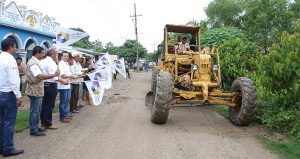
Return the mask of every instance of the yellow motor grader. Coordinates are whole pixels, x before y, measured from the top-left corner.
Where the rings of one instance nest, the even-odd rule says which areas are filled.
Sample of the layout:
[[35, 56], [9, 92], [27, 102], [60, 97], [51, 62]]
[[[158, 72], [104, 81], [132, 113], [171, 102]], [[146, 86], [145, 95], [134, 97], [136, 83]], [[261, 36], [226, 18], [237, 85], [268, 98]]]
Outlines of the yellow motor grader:
[[[246, 126], [250, 124], [251, 118], [255, 111], [256, 91], [254, 84], [249, 78], [243, 77], [238, 77], [233, 83], [230, 92], [226, 92], [221, 89], [221, 72], [218, 46], [214, 46], [212, 49], [208, 48], [201, 49], [201, 35], [200, 28], [195, 26], [181, 25], [169, 25], [167, 24], [164, 29], [164, 33], [163, 50], [157, 66], [153, 68], [152, 76], [151, 91], [146, 94], [146, 105], [151, 106], [151, 121], [156, 124], [163, 124], [167, 121], [169, 113], [169, 109], [173, 106], [180, 104], [205, 105], [225, 105], [229, 107], [229, 114], [230, 120], [233, 124], [241, 126]], [[190, 39], [190, 42], [187, 49], [183, 50], [178, 46], [183, 44], [174, 40], [177, 37], [184, 36]]]

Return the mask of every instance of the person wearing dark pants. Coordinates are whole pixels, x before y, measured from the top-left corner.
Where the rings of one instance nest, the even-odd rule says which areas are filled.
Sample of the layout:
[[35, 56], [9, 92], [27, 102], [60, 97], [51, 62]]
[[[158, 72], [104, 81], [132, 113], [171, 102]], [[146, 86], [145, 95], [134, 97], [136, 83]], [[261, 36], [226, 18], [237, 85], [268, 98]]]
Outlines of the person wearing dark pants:
[[114, 79], [117, 79], [118, 72], [116, 70], [114, 74]]
[[9, 153], [13, 151], [14, 151], [13, 137], [14, 129], [18, 107], [16, 103], [17, 103], [16, 97], [13, 92], [0, 92], [0, 120], [1, 124], [0, 125], [0, 129], [3, 135], [2, 134], [0, 138], [1, 148], [0, 153]]
[[14, 147], [13, 137], [15, 124], [16, 122], [16, 118], [18, 106], [20, 106], [22, 102], [21, 98], [20, 85], [20, 79], [17, 64], [13, 56], [16, 52], [15, 44], [12, 39], [4, 39], [1, 43], [2, 52], [0, 55], [0, 113], [0, 156], [2, 153], [4, 157], [13, 156], [21, 154], [25, 151], [21, 150], [16, 150]]
[[79, 109], [77, 107], [79, 95], [79, 86], [81, 85], [77, 84], [73, 84], [71, 85], [72, 87], [71, 95], [70, 104], [70, 112], [73, 113], [79, 113]]
[[[67, 81], [57, 77], [56, 77], [49, 79], [44, 82], [44, 93], [42, 105], [41, 114], [40, 119], [41, 117], [41, 124], [47, 129], [58, 129], [56, 128], [58, 127], [53, 124], [52, 115], [53, 110], [55, 106], [56, 97], [58, 92], [57, 87], [57, 81], [67, 84], [68, 84]], [[49, 74], [54, 74], [58, 67], [55, 61], [57, 58], [57, 52], [56, 50], [52, 48], [47, 51], [46, 55], [47, 57], [40, 62], [44, 74], [51, 75]]]
[[83, 77], [84, 75], [82, 72], [82, 68], [80, 63], [79, 63], [81, 59], [81, 53], [77, 51], [75, 51], [72, 53], [72, 57], [74, 58], [70, 58], [69, 61], [70, 69], [72, 74], [78, 76], [78, 77], [77, 79], [73, 79], [72, 82], [71, 87], [72, 85], [72, 90], [70, 102], [70, 109], [71, 113], [79, 113], [80, 108], [79, 107], [79, 97], [80, 85], [83, 80], [84, 79], [80, 78], [79, 77]]
[[41, 119], [41, 122], [43, 126], [47, 129], [57, 129], [57, 128], [52, 122], [52, 113], [55, 106], [56, 97], [58, 93], [57, 88], [57, 83], [45, 82], [44, 85], [44, 92], [45, 94], [42, 101]]
[[40, 128], [39, 125], [40, 116], [42, 105], [42, 99], [44, 95], [44, 84], [43, 80], [47, 80], [58, 76], [60, 73], [57, 69], [54, 74], [46, 74], [42, 73], [43, 70], [40, 63], [40, 60], [42, 60], [44, 56], [44, 50], [41, 46], [37, 46], [33, 48], [33, 55], [31, 59], [27, 62], [26, 77], [27, 82], [25, 94], [29, 97], [30, 101], [30, 113], [29, 117], [30, 135], [37, 136], [45, 136], [46, 134], [44, 133], [45, 129]]
[[130, 69], [129, 71], [129, 66], [126, 60], [125, 62], [125, 67], [126, 73], [128, 78], [130, 79], [130, 71], [129, 73]]

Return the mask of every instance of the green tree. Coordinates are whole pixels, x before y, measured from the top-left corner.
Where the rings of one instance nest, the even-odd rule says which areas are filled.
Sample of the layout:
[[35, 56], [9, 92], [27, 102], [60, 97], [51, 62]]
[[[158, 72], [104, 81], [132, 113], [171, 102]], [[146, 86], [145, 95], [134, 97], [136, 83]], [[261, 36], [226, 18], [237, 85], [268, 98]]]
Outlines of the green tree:
[[223, 28], [211, 29], [203, 33], [201, 39], [202, 37], [201, 42], [202, 43], [201, 46], [204, 47], [210, 47], [210, 48], [214, 45], [219, 45], [219, 46], [224, 43], [223, 42], [230, 39], [239, 38], [243, 40], [243, 41], [247, 41], [247, 39], [244, 32], [235, 28], [229, 27], [225, 27]]
[[215, 0], [208, 4], [207, 8], [205, 8], [205, 12], [208, 18], [208, 23], [212, 28], [225, 27], [240, 27], [240, 18], [243, 12], [244, 8], [244, 0]]
[[208, 24], [207, 20], [201, 20], [199, 24], [201, 32], [202, 33], [206, 32], [208, 29]]
[[134, 40], [126, 40], [122, 46], [120, 46], [120, 52], [117, 54], [121, 57], [124, 57], [126, 61], [131, 62], [135, 62], [136, 60], [136, 46], [138, 46], [139, 58], [144, 58], [147, 52], [147, 51], [140, 43], [136, 44], [138, 43]]
[[199, 26], [199, 22], [197, 20], [193, 19], [191, 20], [187, 23], [187, 25], [198, 26]]
[[120, 54], [120, 47], [116, 46], [111, 42], [108, 42], [105, 46], [105, 51], [109, 53], [109, 54], [116, 55]]
[[96, 41], [92, 42], [93, 50], [96, 52], [101, 53], [105, 52], [105, 48], [103, 46], [102, 42], [99, 40], [94, 40]]
[[300, 0], [296, 0], [292, 3], [289, 3], [289, 11], [292, 16], [293, 20], [293, 21], [297, 21], [295, 20], [300, 19]]
[[291, 31], [292, 22], [292, 14], [288, 10], [288, 2], [285, 0], [249, 0], [246, 4], [247, 6], [245, 12], [245, 14], [242, 19], [243, 21], [243, 28], [252, 39], [258, 43], [258, 44], [264, 52], [268, 52], [270, 47], [272, 43], [276, 43], [279, 42], [279, 38], [282, 31], [286, 30]]

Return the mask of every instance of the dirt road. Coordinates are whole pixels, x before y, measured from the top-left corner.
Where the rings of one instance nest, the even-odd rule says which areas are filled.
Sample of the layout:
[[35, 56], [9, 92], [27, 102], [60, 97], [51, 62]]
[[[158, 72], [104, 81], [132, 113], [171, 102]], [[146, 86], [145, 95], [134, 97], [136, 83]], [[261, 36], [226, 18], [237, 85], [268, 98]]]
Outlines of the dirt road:
[[171, 109], [168, 122], [164, 125], [155, 125], [150, 122], [150, 109], [144, 106], [144, 97], [146, 93], [150, 88], [150, 82], [151, 72], [143, 72], [133, 74], [131, 79], [125, 80], [120, 76], [113, 83], [113, 89], [105, 92], [105, 98], [103, 102], [100, 106], [87, 106], [83, 108], [79, 114], [75, 114], [72, 124], [63, 124], [56, 120], [59, 130], [47, 130], [47, 136], [43, 137], [33, 137], [29, 135], [28, 130], [16, 135], [15, 139], [16, 147], [25, 150], [25, 154], [15, 157], [18, 158], [35, 158], [39, 159], [46, 158], [56, 158], [61, 159], [65, 158], [80, 159], [84, 158], [107, 159], [196, 159], [240, 159], [274, 159], [278, 158], [267, 150], [252, 137], [254, 132], [258, 130], [254, 127], [238, 127], [234, 126], [228, 121], [208, 107], [178, 107]]

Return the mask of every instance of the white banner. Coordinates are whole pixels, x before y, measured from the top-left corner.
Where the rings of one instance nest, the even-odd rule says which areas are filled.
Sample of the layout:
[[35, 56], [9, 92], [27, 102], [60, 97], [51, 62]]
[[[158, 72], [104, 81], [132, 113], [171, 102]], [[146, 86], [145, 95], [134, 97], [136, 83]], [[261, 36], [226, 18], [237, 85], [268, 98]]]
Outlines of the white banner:
[[88, 74], [89, 78], [92, 80], [107, 80], [108, 78], [107, 71], [103, 69], [101, 70], [97, 70], [93, 72]]
[[107, 53], [105, 54], [99, 58], [99, 59], [95, 64], [95, 68], [98, 69], [105, 69], [110, 66], [111, 66], [112, 62], [112, 60], [109, 54]]
[[126, 80], [126, 72], [124, 58], [122, 58], [120, 59], [116, 61], [115, 61], [113, 65], [115, 70], [118, 71], [122, 76], [123, 74], [123, 76]]
[[107, 85], [106, 89], [111, 89], [112, 87], [112, 77], [113, 79], [112, 74], [112, 69], [113, 68], [109, 67], [105, 70], [107, 70], [108, 79], [107, 80]]
[[85, 81], [85, 83], [87, 87], [89, 92], [92, 99], [93, 105], [100, 105], [103, 97], [104, 91], [105, 89], [106, 81], [100, 81], [94, 80], [96, 81]]
[[94, 66], [96, 70], [100, 70], [98, 71], [104, 70], [106, 71], [107, 79], [106, 89], [108, 89], [112, 88], [112, 72], [111, 74], [112, 70], [111, 68], [112, 66], [112, 61], [111, 56], [107, 53], [105, 54], [99, 58], [100, 59], [96, 62]]
[[56, 31], [56, 48], [59, 49], [63, 48], [72, 44], [83, 38], [88, 36], [88, 34], [70, 29], [66, 28], [58, 27]]

